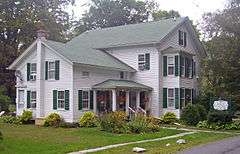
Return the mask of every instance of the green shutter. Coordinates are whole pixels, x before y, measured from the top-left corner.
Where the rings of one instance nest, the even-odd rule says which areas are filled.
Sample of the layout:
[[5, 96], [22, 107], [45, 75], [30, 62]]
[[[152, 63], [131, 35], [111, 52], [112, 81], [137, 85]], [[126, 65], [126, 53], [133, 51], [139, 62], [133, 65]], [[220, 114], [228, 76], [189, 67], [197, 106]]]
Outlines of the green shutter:
[[179, 41], [179, 45], [182, 45], [181, 35], [181, 31], [179, 29], [178, 32], [179, 36], [178, 34]]
[[179, 56], [177, 54], [175, 57], [175, 76], [179, 76]]
[[31, 96], [31, 91], [27, 91], [27, 108], [30, 108]]
[[167, 56], [163, 56], [163, 76], [167, 76]]
[[186, 78], [189, 77], [188, 74], [188, 69], [189, 71], [188, 66], [188, 59], [189, 58], [185, 57], [185, 76]]
[[179, 99], [180, 101], [179, 96], [179, 88], [175, 88], [175, 108], [178, 109], [179, 109]]
[[69, 90], [65, 90], [65, 110], [69, 110]]
[[163, 88], [163, 108], [167, 108], [167, 88]]
[[53, 90], [53, 109], [56, 110], [57, 108], [57, 90]]
[[45, 61], [45, 80], [48, 80], [48, 61]]
[[196, 74], [196, 62], [193, 62], [193, 76], [197, 75]]
[[150, 70], [150, 55], [151, 54], [147, 53], [145, 55], [145, 68], [146, 70]]
[[82, 106], [83, 108], [82, 103], [82, 90], [78, 90], [78, 109], [81, 110], [82, 110]]
[[188, 46], [187, 45], [187, 34], [188, 33], [184, 32], [184, 47]]
[[90, 109], [93, 110], [93, 91], [91, 89], [90, 94]]
[[[183, 94], [184, 96], [184, 89], [182, 88], [180, 88], [180, 98]], [[181, 110], [183, 106], [182, 102], [183, 103], [180, 99], [180, 108]]]
[[61, 61], [57, 60], [55, 62], [55, 80], [59, 80], [59, 74], [60, 62]]
[[194, 72], [194, 62], [192, 58], [191, 63], [192, 71], [191, 75], [192, 74], [191, 78], [193, 78]]
[[30, 79], [30, 70], [31, 64], [29, 63], [27, 63], [27, 81], [31, 80]]
[[179, 73], [180, 71], [180, 75], [181, 77], [183, 73], [181, 67], [183, 65], [184, 61], [184, 59], [182, 55], [180, 55], [180, 67], [179, 67], [180, 69]]

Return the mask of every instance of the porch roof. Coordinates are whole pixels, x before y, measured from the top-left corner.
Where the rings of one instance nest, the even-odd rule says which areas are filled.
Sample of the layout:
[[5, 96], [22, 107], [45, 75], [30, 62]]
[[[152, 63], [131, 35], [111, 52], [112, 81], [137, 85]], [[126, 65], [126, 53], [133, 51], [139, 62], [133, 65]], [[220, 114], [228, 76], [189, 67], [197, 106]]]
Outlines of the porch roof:
[[132, 90], [130, 89], [143, 90], [152, 90], [152, 88], [148, 86], [135, 82], [136, 81], [126, 80], [121, 79], [119, 80], [113, 79], [109, 79], [105, 81], [100, 83], [93, 86], [92, 89], [127, 89]]

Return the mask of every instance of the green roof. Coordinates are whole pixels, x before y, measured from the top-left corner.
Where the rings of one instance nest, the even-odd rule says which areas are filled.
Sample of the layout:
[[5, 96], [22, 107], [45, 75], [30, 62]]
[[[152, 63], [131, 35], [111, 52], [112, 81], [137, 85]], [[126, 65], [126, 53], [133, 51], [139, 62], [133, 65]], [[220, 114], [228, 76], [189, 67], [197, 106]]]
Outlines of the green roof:
[[179, 18], [175, 19], [171, 18], [172, 19], [167, 19], [154, 22], [150, 22], [113, 27], [88, 31], [74, 38], [66, 44], [58, 43], [51, 41], [46, 42], [50, 46], [70, 60], [75, 63], [85, 64], [89, 65], [107, 67], [116, 69], [124, 71], [135, 72], [133, 71], [137, 71], [131, 67], [118, 59], [105, 52], [104, 49], [111, 47], [144, 44], [159, 43], [162, 39], [178, 25], [185, 21], [185, 20], [189, 18]]
[[120, 88], [125, 89], [137, 89], [148, 90], [152, 90], [152, 88], [148, 86], [132, 81], [128, 80], [120, 80], [110, 79], [108, 80], [107, 80], [101, 83], [97, 84], [92, 87], [94, 89], [119, 89], [117, 88], [122, 89]]

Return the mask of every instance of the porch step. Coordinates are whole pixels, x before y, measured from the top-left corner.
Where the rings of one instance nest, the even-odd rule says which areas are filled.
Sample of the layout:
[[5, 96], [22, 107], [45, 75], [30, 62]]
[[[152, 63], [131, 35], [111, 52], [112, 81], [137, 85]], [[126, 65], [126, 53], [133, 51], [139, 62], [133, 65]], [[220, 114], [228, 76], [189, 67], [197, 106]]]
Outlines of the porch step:
[[36, 118], [35, 121], [35, 125], [42, 126], [44, 125], [44, 118]]

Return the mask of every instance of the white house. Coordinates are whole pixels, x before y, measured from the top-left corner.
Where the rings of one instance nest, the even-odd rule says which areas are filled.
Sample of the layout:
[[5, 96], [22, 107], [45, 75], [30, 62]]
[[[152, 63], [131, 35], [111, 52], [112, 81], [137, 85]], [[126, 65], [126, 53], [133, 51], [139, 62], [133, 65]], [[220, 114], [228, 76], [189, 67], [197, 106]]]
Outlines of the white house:
[[205, 56], [205, 52], [199, 40], [189, 19], [185, 18], [174, 18], [153, 22], [142, 23], [88, 31], [78, 36], [67, 43], [54, 42], [46, 39], [43, 31], [39, 31], [37, 40], [11, 64], [8, 69], [16, 70], [16, 101], [17, 115], [21, 115], [22, 111], [26, 109], [32, 110], [35, 119], [40, 120], [53, 112], [59, 113], [65, 121], [70, 122], [78, 121], [80, 116], [86, 111], [92, 111], [98, 114], [102, 114], [111, 111], [116, 111], [120, 110], [129, 113], [137, 111], [150, 114], [156, 117], [158, 117], [169, 111], [175, 113], [179, 117], [181, 110], [187, 103], [191, 103], [197, 95], [198, 87], [199, 61], [201, 57]]

